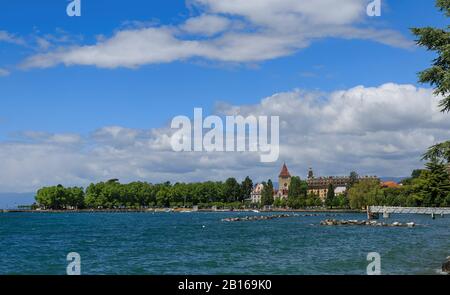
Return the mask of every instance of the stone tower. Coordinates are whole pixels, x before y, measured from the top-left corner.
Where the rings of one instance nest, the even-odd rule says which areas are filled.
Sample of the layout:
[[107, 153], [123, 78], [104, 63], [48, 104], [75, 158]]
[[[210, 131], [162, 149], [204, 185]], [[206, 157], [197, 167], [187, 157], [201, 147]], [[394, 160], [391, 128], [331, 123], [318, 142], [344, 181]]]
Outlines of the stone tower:
[[284, 190], [288, 191], [289, 187], [291, 180], [291, 176], [285, 163], [284, 163], [280, 173], [278, 181], [279, 181], [279, 190], [285, 191]]

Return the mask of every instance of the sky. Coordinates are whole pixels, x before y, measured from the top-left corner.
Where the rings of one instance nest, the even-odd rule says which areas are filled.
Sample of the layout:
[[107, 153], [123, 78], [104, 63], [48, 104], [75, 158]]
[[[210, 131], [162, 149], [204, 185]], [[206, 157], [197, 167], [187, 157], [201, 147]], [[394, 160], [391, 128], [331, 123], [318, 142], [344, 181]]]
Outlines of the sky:
[[[283, 162], [287, 163], [292, 174], [304, 177], [311, 166], [317, 175], [347, 175], [352, 169], [363, 175], [402, 177], [422, 166], [420, 156], [427, 147], [449, 137], [450, 117], [440, 113], [430, 85], [417, 83], [417, 73], [430, 65], [435, 55], [415, 45], [409, 28], [428, 26], [446, 27], [449, 21], [427, 0], [383, 0], [380, 16], [370, 17], [365, 13], [369, 0], [315, 1], [289, 0], [173, 0], [157, 1], [81, 0], [81, 17], [70, 17], [65, 13], [68, 0], [19, 1], [2, 2], [0, 13], [0, 186], [0, 192], [31, 192], [42, 186], [58, 184], [85, 186], [92, 182], [116, 178], [124, 182], [142, 180], [151, 182], [223, 180], [231, 176], [239, 179], [249, 175], [256, 181], [275, 179]], [[205, 114], [280, 115], [280, 157], [276, 163], [261, 163], [256, 153], [177, 153], [170, 148], [170, 120], [179, 115], [192, 116], [194, 107], [202, 107]]]

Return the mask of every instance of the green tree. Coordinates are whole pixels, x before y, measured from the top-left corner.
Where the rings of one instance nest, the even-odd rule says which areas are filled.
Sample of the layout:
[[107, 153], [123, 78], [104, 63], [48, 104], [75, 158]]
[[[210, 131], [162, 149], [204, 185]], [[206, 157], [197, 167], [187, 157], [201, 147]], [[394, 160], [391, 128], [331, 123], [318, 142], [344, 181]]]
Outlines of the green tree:
[[241, 193], [239, 197], [239, 201], [243, 202], [245, 200], [250, 198], [253, 187], [253, 183], [249, 176], [247, 176], [241, 184]]
[[170, 199], [171, 187], [167, 185], [162, 185], [156, 194], [156, 202], [158, 206], [163, 207], [169, 207], [170, 205]]
[[264, 187], [261, 194], [261, 205], [265, 206], [266, 205], [271, 205], [274, 203], [273, 190], [274, 192], [272, 180], [271, 182], [270, 178], [267, 183], [263, 182], [263, 185]]
[[344, 195], [346, 194], [338, 194], [334, 199], [333, 206], [336, 207], [343, 208], [347, 208], [349, 207], [349, 203], [348, 198]]
[[296, 209], [306, 206], [307, 186], [307, 185], [306, 181], [302, 181], [299, 177], [295, 176], [291, 178], [291, 181], [289, 186], [288, 195], [287, 205], [291, 208]]
[[75, 209], [84, 207], [84, 193], [83, 188], [74, 187], [72, 188], [66, 188], [61, 185], [49, 187], [44, 187], [38, 190], [35, 198], [37, 203], [42, 207], [46, 209], [60, 210], [65, 209]]
[[352, 171], [349, 176], [349, 181], [346, 188], [347, 191], [354, 185], [358, 182], [359, 178], [359, 175], [356, 173], [358, 172]]
[[450, 177], [446, 169], [446, 165], [441, 162], [437, 160], [433, 160], [426, 164], [426, 167], [429, 173], [422, 173], [424, 181], [420, 192], [423, 196], [423, 206], [446, 206], [450, 205]]
[[[417, 36], [417, 44], [424, 47], [430, 51], [434, 51], [437, 55], [433, 62], [431, 67], [419, 73], [419, 81], [423, 83], [430, 83], [434, 88], [436, 95], [442, 95], [443, 97], [439, 104], [442, 112], [450, 112], [450, 25], [446, 28], [435, 28], [431, 27], [417, 28], [412, 28], [412, 33]], [[427, 160], [431, 160], [435, 158], [441, 159], [445, 159], [447, 163], [450, 162], [450, 141], [448, 141], [431, 146], [424, 155], [423, 158]], [[450, 16], [450, 0], [436, 0], [436, 7], [448, 17]]]
[[384, 199], [384, 193], [381, 187], [379, 182], [375, 180], [368, 179], [366, 180], [361, 180], [356, 184], [348, 191], [348, 195], [349, 203], [350, 207], [354, 209], [361, 209], [369, 205], [374, 205], [379, 204], [379, 201]]
[[411, 178], [416, 179], [414, 178], [419, 178], [424, 170], [425, 169], [414, 169], [411, 174]]
[[74, 187], [70, 188], [66, 188], [66, 206], [68, 206], [74, 209], [81, 209], [85, 207], [84, 200], [85, 196], [84, 191], [82, 187]]
[[313, 193], [311, 193], [307, 195], [306, 201], [305, 203], [307, 207], [318, 207], [323, 205], [322, 201], [319, 196]]
[[325, 203], [326, 206], [332, 208], [334, 204], [335, 200], [335, 196], [334, 187], [332, 183], [329, 183], [326, 196]]
[[[434, 86], [436, 95], [442, 95], [443, 97], [439, 105], [444, 113], [450, 111], [450, 30], [448, 25], [447, 28], [434, 28], [430, 27], [418, 28], [411, 28], [413, 34], [417, 36], [417, 44], [424, 47], [430, 51], [434, 51], [437, 55], [433, 62], [431, 67], [419, 73], [419, 80], [423, 83], [429, 83]], [[450, 16], [450, 0], [436, 0], [436, 7], [448, 17]]]
[[228, 178], [225, 182], [224, 186], [225, 202], [229, 202], [230, 203], [239, 200], [241, 192], [240, 186], [236, 180], [235, 178]]
[[414, 169], [412, 172], [410, 177], [406, 178], [401, 180], [401, 184], [405, 185], [409, 185], [412, 184], [413, 180], [419, 178], [421, 175], [424, 170], [425, 172], [425, 169]]

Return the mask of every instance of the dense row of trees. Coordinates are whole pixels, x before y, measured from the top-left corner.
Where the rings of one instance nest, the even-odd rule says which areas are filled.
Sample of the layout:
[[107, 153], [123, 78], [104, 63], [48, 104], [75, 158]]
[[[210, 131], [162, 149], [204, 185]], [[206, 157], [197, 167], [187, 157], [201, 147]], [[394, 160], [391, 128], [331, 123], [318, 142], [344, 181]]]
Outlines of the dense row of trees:
[[242, 183], [238, 183], [236, 179], [230, 178], [223, 182], [183, 183], [178, 183], [172, 184], [168, 182], [160, 184], [152, 184], [144, 182], [134, 182], [126, 184], [122, 184], [116, 179], [89, 185], [85, 190], [78, 187], [70, 188], [66, 188], [60, 185], [51, 187], [45, 187], [37, 191], [36, 202], [41, 206], [48, 209], [70, 209], [93, 208], [132, 208], [182, 206], [202, 205], [206, 204], [220, 206], [227, 204], [231, 206], [239, 206], [244, 200], [249, 198], [253, 185], [252, 180], [247, 176]]
[[[252, 180], [248, 177], [240, 183], [234, 178], [230, 178], [223, 182], [183, 183], [170, 183], [152, 184], [144, 182], [134, 182], [127, 184], [122, 184], [116, 179], [89, 185], [86, 190], [79, 187], [66, 188], [60, 185], [51, 187], [45, 187], [37, 191], [36, 200], [41, 207], [50, 209], [115, 208], [177, 207], [197, 205], [201, 207], [208, 207], [212, 206], [242, 208], [245, 200], [249, 199], [253, 186]], [[272, 181], [263, 182], [264, 188], [262, 192], [260, 206], [271, 205], [275, 207], [296, 209], [308, 207], [346, 208], [361, 209], [371, 205], [400, 206], [424, 206], [431, 207], [450, 206], [450, 176], [448, 172], [446, 163], [436, 160], [432, 160], [425, 165], [425, 169], [413, 171], [410, 178], [404, 179], [401, 186], [396, 188], [383, 188], [378, 180], [357, 180], [357, 174], [354, 182], [349, 184], [346, 193], [335, 195], [333, 184], [328, 185], [328, 191], [324, 202], [315, 194], [308, 193], [308, 183], [298, 177], [292, 177], [287, 199], [273, 198], [274, 187]]]
[[[243, 206], [245, 200], [249, 200], [253, 186], [253, 181], [247, 176], [240, 184], [235, 178], [229, 178], [224, 182], [180, 183], [172, 184], [168, 182], [159, 184], [154, 184], [143, 182], [133, 182], [126, 184], [121, 184], [116, 178], [108, 181], [90, 184], [85, 190], [80, 187], [65, 188], [61, 185], [41, 188], [36, 194], [36, 201], [39, 206], [48, 209], [65, 209], [102, 208], [106, 209], [115, 208], [177, 207], [197, 205], [201, 207], [231, 207], [238, 208]], [[274, 186], [271, 180], [262, 183], [264, 187], [261, 196], [261, 203], [255, 206], [263, 206], [270, 205], [276, 207], [299, 209], [297, 208], [324, 206], [318, 195], [308, 194], [308, 183], [297, 177], [292, 177], [287, 200], [274, 197]], [[334, 197], [334, 188], [330, 187], [326, 202], [327, 207], [348, 207], [347, 197], [343, 196]], [[251, 206], [256, 204], [245, 204]]]

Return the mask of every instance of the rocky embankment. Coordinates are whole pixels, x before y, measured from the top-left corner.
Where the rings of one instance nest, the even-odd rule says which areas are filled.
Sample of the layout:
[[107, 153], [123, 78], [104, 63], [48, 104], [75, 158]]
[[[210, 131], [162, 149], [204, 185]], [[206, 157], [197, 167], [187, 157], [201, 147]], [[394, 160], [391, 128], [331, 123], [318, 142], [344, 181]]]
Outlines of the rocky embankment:
[[374, 226], [395, 227], [414, 227], [417, 225], [413, 222], [403, 223], [397, 222], [389, 223], [379, 222], [371, 220], [364, 221], [352, 220], [342, 220], [328, 219], [320, 222], [320, 225], [329, 226], [351, 225], [368, 226]]
[[295, 215], [285, 214], [279, 214], [275, 215], [263, 215], [251, 216], [239, 217], [225, 218], [220, 221], [227, 222], [231, 222], [248, 221], [267, 220], [282, 218], [292, 217]]
[[450, 256], [449, 257], [448, 256], [446, 260], [442, 265], [442, 272], [449, 274], [450, 274]]

